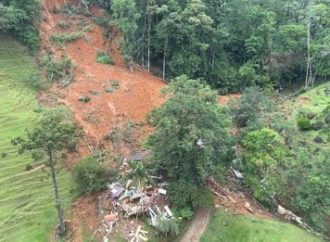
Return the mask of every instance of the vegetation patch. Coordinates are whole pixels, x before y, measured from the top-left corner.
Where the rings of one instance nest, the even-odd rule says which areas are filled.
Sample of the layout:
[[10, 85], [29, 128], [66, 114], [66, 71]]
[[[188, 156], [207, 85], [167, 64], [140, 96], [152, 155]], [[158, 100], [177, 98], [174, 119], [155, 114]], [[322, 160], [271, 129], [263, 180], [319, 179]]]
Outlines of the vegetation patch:
[[106, 64], [110, 64], [110, 65], [114, 64], [114, 63], [111, 56], [108, 53], [102, 52], [98, 53], [97, 52], [96, 61], [97, 63]]
[[106, 91], [110, 93], [114, 92], [114, 91], [119, 89], [120, 87], [119, 81], [117, 80], [111, 80], [110, 83], [111, 81], [111, 85], [105, 88]]
[[50, 36], [50, 40], [55, 43], [60, 44], [64, 44], [68, 42], [71, 42], [76, 41], [76, 40], [85, 36], [84, 32], [72, 32], [70, 33], [56, 33]]
[[48, 54], [45, 54], [42, 59], [41, 61], [41, 65], [45, 70], [46, 77], [48, 81], [48, 83], [44, 83], [43, 86], [48, 87], [54, 82], [52, 81], [57, 81], [58, 83], [63, 85], [66, 86], [73, 82], [74, 78], [74, 74], [75, 66], [71, 59], [67, 56], [65, 56], [61, 58], [57, 58], [56, 56]]
[[290, 224], [270, 220], [262, 219], [251, 216], [235, 215], [225, 212], [222, 210], [217, 210], [213, 215], [207, 228], [201, 239], [201, 242], [251, 242], [256, 241], [279, 242], [299, 242], [303, 241], [314, 242], [321, 242], [322, 240], [295, 226]]

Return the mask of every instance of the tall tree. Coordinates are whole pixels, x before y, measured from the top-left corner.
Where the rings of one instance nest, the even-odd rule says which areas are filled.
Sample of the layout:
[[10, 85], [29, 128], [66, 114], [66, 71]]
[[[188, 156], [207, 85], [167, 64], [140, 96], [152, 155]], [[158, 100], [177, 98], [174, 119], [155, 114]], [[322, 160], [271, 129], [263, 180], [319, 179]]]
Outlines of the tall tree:
[[46, 158], [46, 165], [49, 166], [51, 175], [55, 201], [55, 205], [57, 212], [59, 225], [58, 228], [58, 236], [64, 236], [66, 229], [64, 222], [64, 217], [61, 199], [60, 197], [56, 174], [56, 155], [65, 149], [71, 148], [75, 146], [77, 140], [77, 136], [75, 131], [75, 127], [71, 120], [67, 109], [60, 107], [45, 111], [37, 122], [35, 128], [27, 131], [27, 137], [23, 138], [19, 137], [13, 140], [12, 143], [19, 146], [18, 151], [20, 153], [30, 151], [34, 160]]
[[[206, 85], [197, 80], [190, 79], [185, 76], [180, 76], [174, 80], [166, 91], [171, 98], [161, 107], [153, 111], [150, 119], [151, 123], [155, 128], [155, 132], [149, 139], [149, 144], [152, 150], [154, 158], [157, 162], [159, 168], [172, 184], [178, 187], [181, 185], [187, 184], [194, 187], [198, 190], [205, 188], [204, 186], [206, 177], [215, 173], [219, 168], [219, 166], [225, 166], [232, 154], [231, 140], [228, 133], [228, 124], [226, 115], [224, 111], [217, 103], [217, 94]], [[189, 196], [188, 193], [181, 196]]]
[[122, 52], [124, 53], [124, 57], [127, 63], [131, 66], [134, 51], [133, 50], [134, 43], [136, 43], [136, 34], [138, 27], [137, 22], [141, 15], [139, 13], [134, 0], [112, 0], [112, 6], [113, 16], [115, 23], [120, 29], [123, 35], [122, 48]]

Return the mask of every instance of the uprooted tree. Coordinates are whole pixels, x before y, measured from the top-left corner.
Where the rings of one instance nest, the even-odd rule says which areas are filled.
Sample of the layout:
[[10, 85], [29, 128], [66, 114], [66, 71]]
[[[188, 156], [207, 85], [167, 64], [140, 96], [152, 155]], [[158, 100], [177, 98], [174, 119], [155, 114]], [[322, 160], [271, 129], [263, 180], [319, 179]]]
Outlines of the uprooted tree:
[[213, 175], [224, 167], [232, 155], [232, 145], [231, 140], [228, 134], [228, 125], [226, 113], [217, 103], [217, 97], [216, 92], [212, 91], [209, 86], [198, 80], [194, 80], [190, 79], [185, 76], [180, 76], [173, 81], [169, 88], [165, 89], [165, 93], [169, 94], [169, 100], [161, 107], [153, 111], [150, 116], [150, 122], [154, 126], [155, 130], [154, 134], [150, 137], [148, 142], [153, 153], [153, 157], [158, 165], [158, 169], [170, 182], [169, 194], [171, 199], [175, 205], [182, 208], [187, 206], [194, 207], [199, 207], [207, 204], [206, 198], [208, 193], [205, 184], [205, 180], [209, 175]]
[[27, 130], [27, 137], [23, 138], [19, 137], [12, 140], [13, 145], [18, 145], [18, 152], [21, 153], [28, 151], [30, 151], [34, 160], [41, 160], [45, 157], [46, 161], [45, 163], [50, 169], [55, 199], [55, 204], [57, 211], [59, 223], [58, 230], [58, 235], [62, 237], [66, 232], [66, 228], [64, 222], [64, 217], [62, 205], [59, 192], [56, 174], [56, 155], [65, 149], [71, 149], [75, 148], [77, 137], [74, 125], [70, 118], [68, 110], [63, 107], [59, 107], [57, 108], [51, 109], [44, 111], [42, 115], [37, 122], [35, 127], [31, 130]]

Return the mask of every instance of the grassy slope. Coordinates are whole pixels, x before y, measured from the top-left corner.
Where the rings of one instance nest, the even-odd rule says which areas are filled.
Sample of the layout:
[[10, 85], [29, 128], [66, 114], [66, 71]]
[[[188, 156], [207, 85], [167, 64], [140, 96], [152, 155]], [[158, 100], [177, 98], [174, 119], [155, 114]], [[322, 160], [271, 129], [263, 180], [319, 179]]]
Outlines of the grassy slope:
[[[299, 111], [312, 112], [316, 114], [316, 117], [311, 121], [314, 122], [321, 119], [324, 123], [324, 119], [322, 116], [322, 112], [330, 103], [330, 96], [329, 92], [330, 88], [330, 81], [327, 82], [312, 89], [302, 94], [297, 98], [295, 100], [291, 100], [284, 103], [284, 110], [287, 110], [289, 123], [296, 128], [293, 141], [294, 145], [303, 149], [306, 147], [311, 150], [318, 151], [313, 153], [313, 160], [316, 161], [326, 160], [326, 154], [330, 154], [330, 145], [328, 141], [321, 144], [314, 143], [314, 138], [318, 136], [323, 138], [324, 142], [327, 138], [326, 132], [322, 129], [317, 131], [313, 130], [305, 131], [299, 131], [296, 125], [296, 118]], [[328, 234], [330, 231], [329, 227], [329, 222], [326, 223], [319, 221], [320, 223], [324, 223], [324, 228], [327, 228]], [[330, 215], [330, 209], [324, 211], [327, 215], [329, 221]], [[317, 161], [314, 165], [318, 166]], [[306, 145], [302, 145], [303, 142]]]
[[[26, 84], [26, 80], [29, 75], [36, 71], [32, 58], [26, 54], [24, 48], [10, 38], [4, 36], [0, 36], [0, 188], [0, 242], [8, 241], [17, 242], [41, 242], [48, 241], [50, 234], [56, 222], [56, 215], [53, 202], [53, 193], [49, 176], [47, 171], [37, 171], [29, 174], [25, 172], [26, 165], [32, 162], [29, 154], [22, 155], [18, 155], [15, 149], [10, 142], [12, 138], [24, 135], [25, 129], [31, 127], [36, 117], [34, 110], [38, 107], [36, 99], [36, 92]], [[60, 172], [59, 177], [59, 182], [62, 194], [66, 203], [69, 201], [69, 191], [71, 182], [69, 176], [64, 172]], [[5, 157], [1, 156], [4, 152]]]
[[[297, 98], [293, 101], [289, 101], [283, 104], [285, 105], [284, 109], [288, 110], [289, 115], [289, 119], [292, 125], [296, 127], [296, 117], [299, 111], [302, 110], [306, 112], [312, 112], [317, 114], [317, 116], [312, 122], [316, 120], [318, 116], [320, 116], [322, 112], [326, 107], [326, 106], [330, 104], [330, 96], [326, 94], [325, 90], [328, 89], [330, 90], [330, 81], [325, 83], [310, 90], [302, 94]], [[297, 132], [297, 136], [296, 140], [300, 139], [301, 140], [311, 144], [316, 144], [313, 140], [317, 135], [319, 135], [320, 131], [316, 131], [310, 130], [312, 131], [303, 131]], [[323, 150], [324, 151], [330, 152], [330, 146], [327, 144], [317, 144], [318, 148], [322, 148], [321, 154]], [[320, 136], [323, 136], [322, 133]]]
[[293, 225], [285, 223], [256, 218], [251, 216], [233, 215], [227, 213], [221, 210], [217, 210], [214, 214], [206, 230], [201, 239], [201, 242], [251, 242], [320, 242], [321, 240]]

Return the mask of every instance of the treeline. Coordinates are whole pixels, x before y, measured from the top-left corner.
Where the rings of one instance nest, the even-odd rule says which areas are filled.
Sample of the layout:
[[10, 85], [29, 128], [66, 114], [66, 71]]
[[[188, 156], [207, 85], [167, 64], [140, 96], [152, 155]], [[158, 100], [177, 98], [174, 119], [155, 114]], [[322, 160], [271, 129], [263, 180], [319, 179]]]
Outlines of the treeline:
[[39, 18], [40, 8], [40, 1], [36, 0], [0, 0], [0, 32], [10, 33], [16, 36], [21, 42], [27, 46], [33, 51], [38, 49], [39, 45], [39, 24], [40, 16]]
[[113, 0], [111, 7], [115, 21], [123, 33], [123, 51], [127, 58], [133, 57], [148, 69], [154, 67], [161, 70], [163, 78], [170, 79], [176, 76], [184, 74], [192, 78], [202, 78], [208, 81], [211, 86], [218, 88], [223, 92], [234, 92], [254, 84], [265, 87], [281, 87], [297, 82], [305, 82], [306, 86], [313, 86], [315, 79], [327, 79], [330, 74], [330, 2], [325, 0], [275, 0], [170, 0]]

